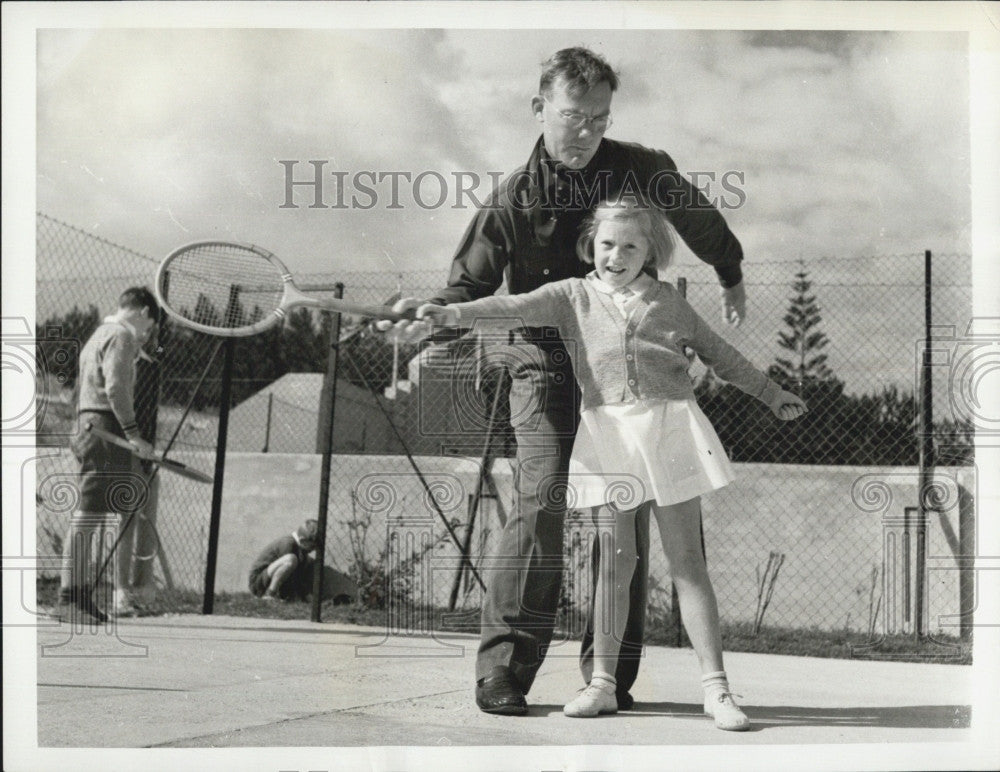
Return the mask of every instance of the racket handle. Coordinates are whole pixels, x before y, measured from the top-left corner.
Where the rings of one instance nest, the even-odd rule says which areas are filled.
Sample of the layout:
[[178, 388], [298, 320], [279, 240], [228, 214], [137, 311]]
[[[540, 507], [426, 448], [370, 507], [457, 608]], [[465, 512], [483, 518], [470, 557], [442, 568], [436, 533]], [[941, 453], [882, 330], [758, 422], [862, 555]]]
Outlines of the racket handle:
[[113, 434], [93, 425], [90, 421], [85, 426], [86, 431], [93, 433], [97, 437], [129, 451], [134, 455], [143, 460], [155, 460], [155, 457], [149, 457], [141, 452], [126, 439]]
[[397, 312], [388, 306], [374, 306], [357, 303], [341, 299], [319, 299], [311, 298], [290, 288], [286, 288], [286, 292], [293, 300], [292, 305], [297, 305], [321, 308], [332, 312], [356, 314], [368, 317], [373, 317], [377, 320], [387, 320], [395, 322], [404, 320], [415, 321], [416, 309], [409, 309], [403, 312]]

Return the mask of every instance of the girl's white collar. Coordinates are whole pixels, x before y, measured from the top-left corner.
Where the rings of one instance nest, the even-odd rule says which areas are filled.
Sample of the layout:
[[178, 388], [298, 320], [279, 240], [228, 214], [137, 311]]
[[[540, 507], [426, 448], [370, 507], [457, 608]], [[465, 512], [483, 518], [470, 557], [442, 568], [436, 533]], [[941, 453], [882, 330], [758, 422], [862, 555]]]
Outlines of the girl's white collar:
[[595, 289], [605, 294], [612, 295], [617, 292], [627, 289], [637, 294], [641, 294], [654, 282], [653, 278], [644, 272], [640, 272], [634, 280], [624, 287], [618, 288], [613, 287], [600, 279], [595, 269], [586, 275], [587, 280], [591, 281]]

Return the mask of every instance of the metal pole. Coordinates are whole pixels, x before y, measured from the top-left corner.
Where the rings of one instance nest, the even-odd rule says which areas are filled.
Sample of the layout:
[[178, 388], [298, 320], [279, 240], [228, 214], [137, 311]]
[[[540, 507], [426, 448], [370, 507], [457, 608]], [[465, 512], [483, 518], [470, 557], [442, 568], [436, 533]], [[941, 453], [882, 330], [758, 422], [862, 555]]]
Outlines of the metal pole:
[[903, 588], [903, 618], [904, 628], [910, 623], [912, 614], [912, 601], [911, 556], [910, 552], [912, 519], [910, 514], [918, 512], [918, 507], [905, 507], [904, 512], [901, 553]]
[[972, 568], [970, 557], [976, 554], [974, 514], [974, 504], [971, 496], [963, 486], [959, 486], [959, 522], [958, 526], [959, 554], [959, 564], [961, 568], [959, 572], [959, 627], [961, 641], [971, 641], [973, 613], [975, 606], [975, 573]]
[[267, 454], [269, 451], [269, 444], [271, 427], [273, 398], [273, 392], [268, 392], [268, 398], [266, 416], [265, 437], [262, 452]]
[[927, 547], [926, 530], [926, 511], [923, 511], [918, 519], [915, 543], [916, 560], [915, 573], [915, 619], [914, 628], [916, 636], [920, 638], [926, 635], [925, 590], [926, 556]]
[[914, 628], [917, 638], [925, 634], [924, 596], [925, 586], [924, 578], [926, 555], [927, 494], [932, 480], [934, 463], [931, 354], [932, 340], [932, 256], [931, 250], [925, 250], [924, 303], [925, 335], [921, 366], [921, 438], [919, 452], [918, 502], [919, 510], [916, 538], [915, 622]]
[[[134, 532], [128, 536], [134, 546], [131, 576], [133, 586], [138, 589], [153, 583], [153, 557], [158, 546], [158, 540], [154, 534], [158, 501], [158, 476], [153, 475], [153, 464], [140, 461], [143, 476], [148, 480], [147, 498], [140, 516], [131, 527]], [[156, 441], [161, 380], [160, 358], [158, 354], [153, 362], [140, 358], [136, 365], [135, 404], [137, 421], [141, 435], [155, 447]], [[157, 336], [157, 349], [162, 342], [162, 319], [158, 319]], [[141, 559], [147, 555], [150, 559]]]
[[[320, 418], [317, 439], [322, 457], [316, 547], [313, 582], [311, 620], [316, 623], [322, 620], [320, 612], [322, 596], [330, 481], [332, 457], [337, 378], [339, 362], [339, 343], [341, 327], [341, 314], [335, 314], [331, 324], [327, 368], [325, 373], [321, 395]], [[334, 288], [334, 295], [338, 300], [343, 297], [344, 284], [338, 282]]]
[[219, 421], [211, 509], [203, 604], [203, 614], [208, 615], [213, 613], [214, 601], [214, 587], [218, 548], [228, 426], [234, 358], [235, 338], [228, 338], [223, 345], [224, 353], [219, 412]]

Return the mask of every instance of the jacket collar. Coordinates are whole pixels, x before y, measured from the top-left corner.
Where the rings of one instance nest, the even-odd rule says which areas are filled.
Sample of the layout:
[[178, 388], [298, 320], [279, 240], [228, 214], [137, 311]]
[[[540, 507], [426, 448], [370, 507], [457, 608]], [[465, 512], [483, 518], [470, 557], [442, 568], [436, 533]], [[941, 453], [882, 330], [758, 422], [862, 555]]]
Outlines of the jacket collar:
[[114, 315], [104, 317], [103, 323], [119, 324], [127, 330], [132, 336], [138, 340], [138, 332], [134, 326], [129, 322]]
[[550, 156], [544, 145], [544, 137], [540, 136], [536, 142], [525, 166], [525, 173], [515, 196], [518, 206], [528, 216], [536, 243], [545, 247], [549, 244], [554, 231], [562, 197], [557, 195], [557, 186], [560, 179], [570, 183], [569, 197], [572, 198], [572, 185], [588, 184], [606, 163], [609, 150], [607, 140], [603, 138], [594, 156], [583, 169], [571, 170]]

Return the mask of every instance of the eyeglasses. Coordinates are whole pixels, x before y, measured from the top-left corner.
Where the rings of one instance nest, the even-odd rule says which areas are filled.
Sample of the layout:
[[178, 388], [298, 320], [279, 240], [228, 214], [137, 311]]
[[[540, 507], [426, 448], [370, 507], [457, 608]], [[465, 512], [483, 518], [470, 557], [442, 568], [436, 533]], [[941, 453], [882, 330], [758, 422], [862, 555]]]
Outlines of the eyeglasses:
[[[579, 112], [558, 110], [553, 104], [553, 107], [560, 117], [563, 124], [574, 130], [582, 129], [585, 125], [589, 124], [595, 132], [601, 133], [607, 130], [612, 124], [612, 116], [609, 114], [602, 116], [597, 116], [591, 117]], [[553, 102], [543, 95], [543, 99], [551, 105]]]

